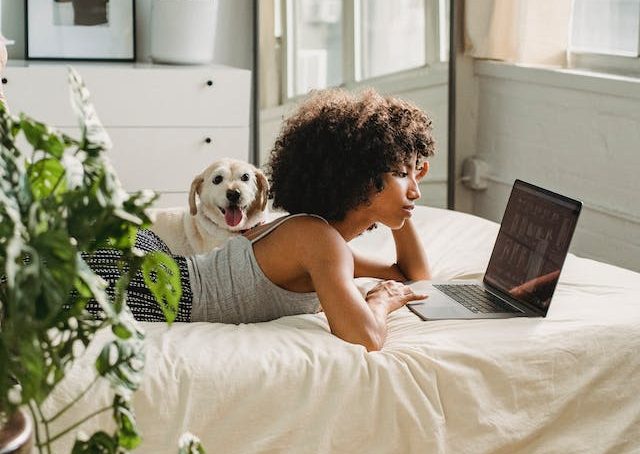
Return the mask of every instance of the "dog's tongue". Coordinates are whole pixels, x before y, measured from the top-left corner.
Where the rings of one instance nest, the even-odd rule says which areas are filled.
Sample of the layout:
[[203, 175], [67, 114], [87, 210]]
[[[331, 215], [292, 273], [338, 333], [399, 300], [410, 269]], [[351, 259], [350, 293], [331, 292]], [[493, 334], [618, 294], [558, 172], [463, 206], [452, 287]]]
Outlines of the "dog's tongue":
[[229, 227], [233, 227], [237, 225], [241, 222], [242, 218], [242, 213], [239, 207], [228, 207], [225, 211], [225, 220]]

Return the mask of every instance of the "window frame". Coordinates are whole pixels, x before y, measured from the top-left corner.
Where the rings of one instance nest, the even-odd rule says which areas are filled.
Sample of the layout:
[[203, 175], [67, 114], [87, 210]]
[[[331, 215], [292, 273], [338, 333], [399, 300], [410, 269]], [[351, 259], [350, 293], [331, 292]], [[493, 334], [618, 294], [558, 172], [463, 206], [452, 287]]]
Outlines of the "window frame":
[[[631, 52], [603, 52], [593, 51], [583, 48], [573, 47], [570, 34], [569, 48], [567, 54], [567, 64], [568, 68], [578, 70], [585, 70], [623, 76], [640, 77], [640, 28], [639, 26], [637, 39], [638, 41], [638, 48], [635, 54]], [[640, 13], [638, 20], [640, 24]]]
[[585, 70], [615, 75], [625, 76], [638, 78], [640, 75], [640, 55], [636, 56], [580, 51], [570, 51], [568, 57], [568, 68], [576, 70]]
[[[440, 73], [448, 63], [443, 58], [448, 56], [443, 43], [443, 38], [448, 40], [448, 34], [445, 33], [448, 22], [443, 20], [443, 9], [446, 13], [446, 0], [425, 0], [425, 65], [369, 78], [362, 78], [360, 35], [360, 7], [362, 0], [342, 0], [343, 41], [342, 50], [342, 75], [343, 81], [338, 87], [352, 90], [367, 86], [371, 86], [383, 91], [399, 84], [417, 85], [414, 80], [419, 78], [426, 81], [419, 86], [429, 85], [431, 72], [435, 70]], [[281, 105], [300, 100], [307, 94], [289, 95], [295, 91], [296, 71], [294, 55], [296, 38], [293, 23], [296, 0], [274, 0], [280, 3], [281, 43], [281, 85]], [[430, 83], [442, 83], [437, 75]]]

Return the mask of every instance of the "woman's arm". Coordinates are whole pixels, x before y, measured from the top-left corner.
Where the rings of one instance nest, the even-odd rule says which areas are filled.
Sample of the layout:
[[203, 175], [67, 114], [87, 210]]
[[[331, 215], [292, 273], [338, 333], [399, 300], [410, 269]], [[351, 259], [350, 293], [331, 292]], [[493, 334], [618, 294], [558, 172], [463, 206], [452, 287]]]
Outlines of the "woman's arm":
[[354, 266], [354, 277], [372, 277], [397, 281], [420, 280], [430, 279], [431, 275], [427, 257], [423, 246], [412, 220], [408, 219], [404, 224], [402, 228], [392, 231], [393, 236], [396, 248], [396, 263], [392, 264], [382, 262], [361, 256], [354, 252], [353, 254]]
[[378, 350], [383, 346], [387, 331], [387, 315], [411, 301], [426, 298], [426, 295], [416, 295], [410, 287], [393, 281], [381, 282], [363, 298], [353, 280], [354, 272], [354, 262], [352, 253], [340, 235], [332, 229], [315, 226], [313, 229], [308, 229], [304, 235], [315, 240], [304, 243], [299, 259], [310, 275], [333, 334], [348, 342], [363, 345], [370, 351]]
[[396, 247], [396, 263], [398, 267], [407, 280], [427, 280], [431, 278], [431, 273], [426, 253], [413, 222], [411, 219], [407, 219], [402, 228], [392, 231]]

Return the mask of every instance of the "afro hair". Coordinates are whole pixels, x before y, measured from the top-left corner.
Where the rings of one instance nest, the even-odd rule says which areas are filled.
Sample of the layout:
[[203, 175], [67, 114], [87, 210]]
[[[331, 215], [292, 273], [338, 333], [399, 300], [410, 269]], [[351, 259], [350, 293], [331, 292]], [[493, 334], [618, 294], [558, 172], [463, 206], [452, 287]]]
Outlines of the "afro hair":
[[270, 194], [275, 208], [281, 208], [291, 213], [306, 213], [319, 215], [328, 220], [342, 220], [348, 211], [369, 202], [372, 196], [383, 189], [383, 174], [397, 168], [413, 159], [423, 160], [434, 154], [434, 140], [432, 134], [432, 122], [426, 113], [411, 103], [392, 97], [384, 97], [370, 89], [358, 95], [339, 89], [314, 91], [286, 121], [270, 155], [266, 170], [270, 183]]

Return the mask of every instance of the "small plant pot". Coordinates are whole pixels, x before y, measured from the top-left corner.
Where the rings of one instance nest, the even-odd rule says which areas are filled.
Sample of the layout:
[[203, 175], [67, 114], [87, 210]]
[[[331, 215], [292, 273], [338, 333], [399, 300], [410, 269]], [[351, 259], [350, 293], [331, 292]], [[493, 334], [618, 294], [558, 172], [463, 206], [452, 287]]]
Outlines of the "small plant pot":
[[153, 0], [151, 14], [151, 57], [154, 62], [173, 64], [203, 64], [210, 63], [213, 59], [218, 0]]
[[31, 453], [33, 446], [33, 426], [30, 415], [20, 409], [8, 417], [0, 414], [0, 454], [26, 454]]

